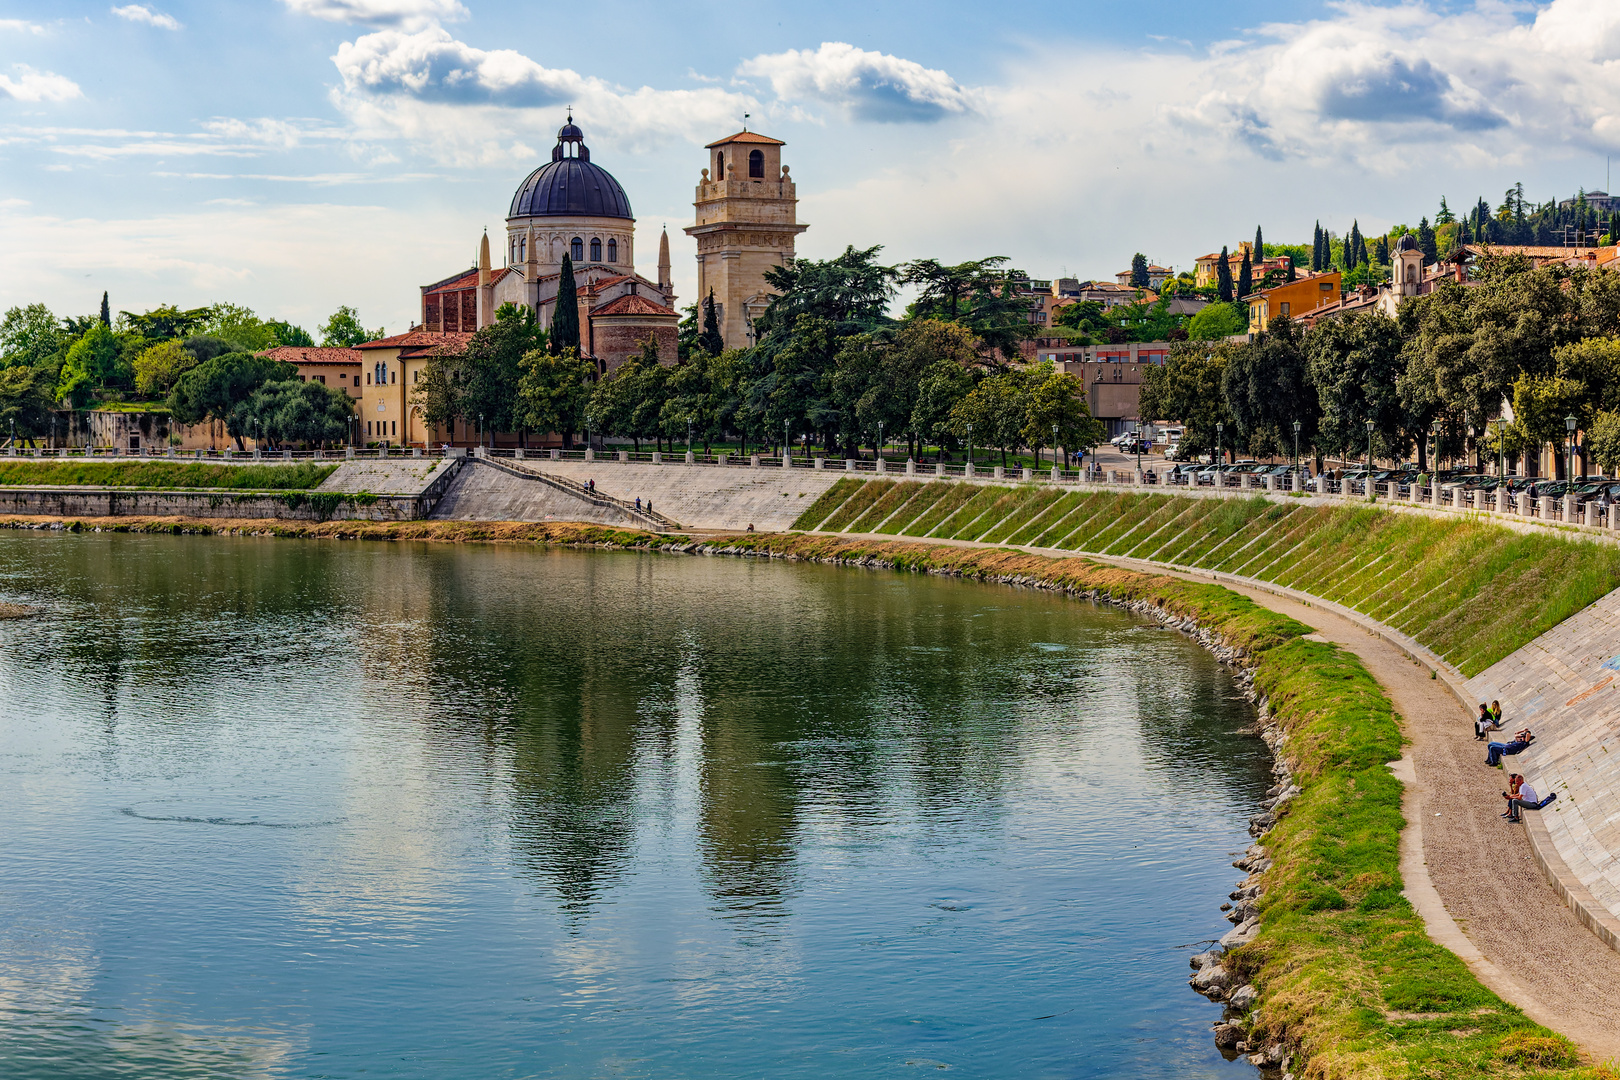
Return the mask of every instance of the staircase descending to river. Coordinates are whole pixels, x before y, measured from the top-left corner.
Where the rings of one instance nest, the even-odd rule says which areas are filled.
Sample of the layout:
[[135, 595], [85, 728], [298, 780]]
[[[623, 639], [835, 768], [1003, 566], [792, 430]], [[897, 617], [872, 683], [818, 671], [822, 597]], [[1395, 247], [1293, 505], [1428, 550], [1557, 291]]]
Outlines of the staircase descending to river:
[[515, 462], [484, 458], [469, 459], [433, 511], [431, 517], [448, 519], [524, 521], [555, 520], [620, 525], [660, 532], [681, 529], [681, 524], [663, 514], [637, 507], [634, 502], [588, 489], [584, 483]]

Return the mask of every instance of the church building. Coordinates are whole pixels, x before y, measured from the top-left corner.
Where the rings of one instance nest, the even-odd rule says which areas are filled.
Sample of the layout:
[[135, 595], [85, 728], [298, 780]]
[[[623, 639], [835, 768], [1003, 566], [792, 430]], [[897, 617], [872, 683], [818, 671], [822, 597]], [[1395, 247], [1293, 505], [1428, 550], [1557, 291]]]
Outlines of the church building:
[[652, 337], [663, 363], [676, 362], [678, 315], [675, 310], [667, 235], [661, 238], [657, 282], [651, 281], [634, 272], [635, 222], [630, 202], [620, 183], [606, 170], [593, 162], [581, 130], [570, 118], [558, 133], [550, 161], [530, 174], [515, 192], [507, 215], [502, 266], [492, 266], [489, 235], [481, 238], [477, 268], [421, 287], [422, 329], [431, 332], [468, 333], [493, 322], [499, 306], [509, 302], [533, 309], [542, 325], [550, 326], [564, 254], [570, 257], [576, 284], [582, 354], [595, 359], [600, 373], [609, 374]]
[[[534, 311], [541, 325], [549, 326], [555, 309], [563, 257], [570, 258], [576, 285], [582, 355], [594, 361], [600, 376], [608, 376], [652, 339], [661, 362], [671, 366], [678, 361], [678, 324], [667, 232], [660, 237], [656, 282], [635, 272], [635, 220], [628, 196], [613, 175], [592, 160], [583, 135], [570, 113], [548, 161], [525, 178], [510, 202], [497, 267], [489, 234], [480, 237], [476, 266], [420, 288], [421, 323], [404, 334], [360, 344], [359, 433], [364, 440], [395, 444], [471, 443], [483, 439], [514, 446], [515, 433], [479, 433], [474, 417], [443, 431], [425, 424], [414, 395], [434, 357], [461, 351], [479, 328], [491, 325], [502, 304], [515, 303]], [[740, 348], [754, 343], [754, 323], [772, 299], [764, 273], [793, 259], [795, 237], [807, 227], [796, 223], [796, 192], [780, 154], [784, 142], [745, 130], [708, 146], [714, 179], [706, 167], [697, 190], [696, 224], [684, 230], [697, 239], [700, 301], [713, 289], [725, 347]]]

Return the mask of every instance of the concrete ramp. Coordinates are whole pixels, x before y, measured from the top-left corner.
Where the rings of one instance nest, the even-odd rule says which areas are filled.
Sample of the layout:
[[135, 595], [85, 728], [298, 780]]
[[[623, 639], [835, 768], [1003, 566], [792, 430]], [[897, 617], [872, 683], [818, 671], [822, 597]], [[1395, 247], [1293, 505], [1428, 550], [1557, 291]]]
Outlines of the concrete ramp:
[[427, 490], [437, 478], [454, 467], [452, 461], [440, 458], [399, 456], [382, 459], [345, 460], [316, 490], [352, 493], [367, 492], [380, 495], [417, 495]]
[[645, 529], [659, 524], [603, 500], [593, 501], [513, 468], [499, 466], [483, 460], [468, 459], [430, 514], [431, 518], [482, 521], [559, 521], [584, 522]]
[[644, 504], [650, 499], [656, 512], [678, 521], [685, 528], [741, 531], [751, 524], [759, 531], [783, 531], [822, 493], [847, 474], [840, 470], [725, 467], [697, 465], [539, 460], [523, 462], [527, 466], [580, 483], [594, 479], [599, 492], [629, 503], [639, 496]]

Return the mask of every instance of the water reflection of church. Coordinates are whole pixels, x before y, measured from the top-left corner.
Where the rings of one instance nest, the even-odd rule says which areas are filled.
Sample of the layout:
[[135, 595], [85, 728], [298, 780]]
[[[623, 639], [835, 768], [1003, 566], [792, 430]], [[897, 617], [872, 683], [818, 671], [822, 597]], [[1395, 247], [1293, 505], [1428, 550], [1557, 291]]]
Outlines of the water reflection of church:
[[[662, 363], [676, 362], [678, 326], [667, 233], [660, 236], [656, 281], [635, 271], [635, 221], [629, 197], [613, 175], [593, 161], [583, 133], [570, 117], [559, 131], [550, 160], [527, 176], [512, 197], [496, 266], [488, 233], [480, 238], [477, 266], [421, 287], [421, 323], [406, 333], [363, 344], [364, 397], [360, 406], [367, 439], [409, 444], [475, 441], [477, 432], [428, 430], [410, 404], [410, 390], [435, 352], [458, 349], [507, 302], [525, 306], [548, 326], [555, 308], [563, 256], [568, 255], [575, 275], [582, 353], [595, 360], [599, 373], [610, 373], [652, 338]], [[796, 235], [806, 227], [796, 222], [796, 188], [781, 160], [782, 141], [744, 130], [708, 146], [709, 160], [696, 191], [694, 224], [685, 230], [697, 240], [700, 294], [714, 293], [726, 346], [739, 348], [752, 342], [752, 323], [771, 298], [763, 277], [770, 268], [793, 260]]]

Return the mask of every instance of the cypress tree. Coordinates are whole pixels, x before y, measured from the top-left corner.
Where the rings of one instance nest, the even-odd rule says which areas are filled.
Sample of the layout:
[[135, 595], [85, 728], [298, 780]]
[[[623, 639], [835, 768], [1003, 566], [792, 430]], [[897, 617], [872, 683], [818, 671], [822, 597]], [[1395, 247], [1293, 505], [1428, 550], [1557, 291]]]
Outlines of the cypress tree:
[[1257, 225], [1253, 249], [1255, 265], [1262, 264], [1265, 260], [1265, 246], [1261, 227]]
[[100, 308], [100, 322], [105, 327], [110, 327], [110, 313], [108, 293], [104, 290]]
[[549, 344], [553, 355], [559, 355], [566, 349], [573, 348], [577, 352], [580, 347], [580, 328], [576, 287], [571, 256], [565, 252], [562, 260], [556, 300], [551, 320]]
[[1426, 265], [1438, 261], [1436, 238], [1435, 233], [1425, 216], [1420, 221], [1418, 232], [1418, 241], [1420, 249], [1424, 253]]
[[699, 347], [711, 356], [718, 356], [724, 347], [722, 334], [719, 328], [713, 288], [703, 302], [703, 329], [698, 340]]
[[1290, 282], [1297, 280], [1297, 269], [1293, 257], [1289, 256], [1288, 260], [1286, 280]]
[[1217, 285], [1219, 300], [1230, 303], [1233, 299], [1233, 288], [1229, 260], [1228, 248], [1223, 245], [1217, 266]]
[[1324, 262], [1323, 253], [1323, 233], [1318, 220], [1314, 230], [1311, 270], [1314, 274], [1322, 271]]
[[1360, 236], [1358, 220], [1353, 220], [1352, 229], [1345, 242], [1345, 263], [1347, 271], [1352, 270], [1358, 265], [1359, 243]]
[[1242, 258], [1236, 290], [1236, 295], [1239, 300], [1245, 297], [1252, 291], [1252, 265], [1249, 251], [1245, 251]]

